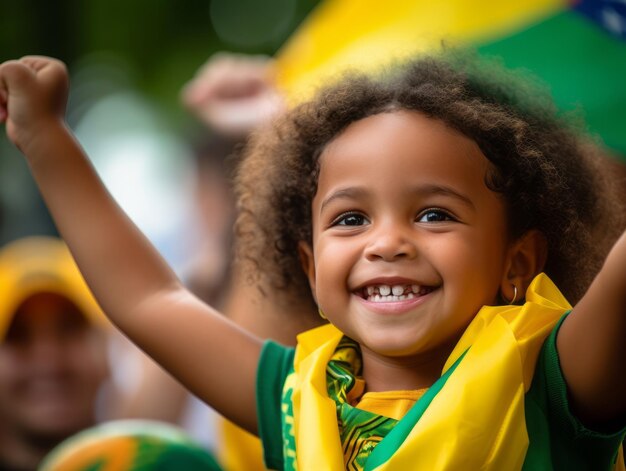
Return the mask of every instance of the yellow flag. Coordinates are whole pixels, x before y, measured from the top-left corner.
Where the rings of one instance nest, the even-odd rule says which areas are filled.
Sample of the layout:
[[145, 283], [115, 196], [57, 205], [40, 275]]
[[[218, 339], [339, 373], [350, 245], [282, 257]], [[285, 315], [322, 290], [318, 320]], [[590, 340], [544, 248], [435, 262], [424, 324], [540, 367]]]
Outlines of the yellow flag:
[[436, 50], [443, 42], [454, 45], [486, 40], [504, 34], [509, 34], [566, 7], [569, 3], [564, 0], [535, 0], [513, 1], [489, 0], [448, 0], [444, 1], [420, 0], [326, 0], [317, 7], [277, 55], [278, 63], [278, 83], [294, 101], [306, 99], [316, 88], [346, 69], [371, 70], [394, 59], [400, 59], [420, 52]]

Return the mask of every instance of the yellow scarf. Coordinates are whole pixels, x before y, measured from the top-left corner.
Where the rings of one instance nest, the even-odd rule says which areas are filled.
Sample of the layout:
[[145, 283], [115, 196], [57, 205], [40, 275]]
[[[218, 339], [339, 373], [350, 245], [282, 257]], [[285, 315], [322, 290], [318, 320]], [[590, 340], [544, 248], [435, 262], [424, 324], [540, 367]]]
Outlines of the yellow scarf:
[[[482, 308], [468, 327], [444, 366], [443, 376], [455, 362], [457, 367], [416, 423], [391, 437], [395, 429], [373, 450], [366, 468], [378, 471], [415, 469], [436, 470], [478, 469], [487, 470], [521, 470], [528, 445], [524, 411], [524, 395], [530, 386], [539, 352], [544, 341], [560, 317], [571, 307], [549, 278], [543, 274], [537, 276], [528, 288], [524, 306], [487, 306]], [[294, 362], [295, 374], [292, 396], [297, 467], [300, 471], [317, 470], [339, 471], [344, 469], [343, 454], [336, 414], [336, 404], [327, 394], [326, 367], [343, 334], [331, 324], [300, 334]], [[466, 352], [462, 362], [456, 361]]]

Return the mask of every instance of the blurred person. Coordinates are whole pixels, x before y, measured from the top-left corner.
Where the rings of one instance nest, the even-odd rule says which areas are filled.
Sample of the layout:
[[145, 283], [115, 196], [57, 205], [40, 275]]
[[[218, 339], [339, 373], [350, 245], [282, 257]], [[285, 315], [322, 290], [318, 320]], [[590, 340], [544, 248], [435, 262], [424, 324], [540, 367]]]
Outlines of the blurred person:
[[[287, 110], [287, 97], [277, 86], [276, 78], [278, 73], [277, 62], [269, 57], [221, 52], [212, 56], [199, 68], [197, 74], [182, 88], [181, 101], [207, 128], [209, 132], [217, 133], [244, 146], [249, 136], [274, 120]], [[272, 338], [288, 345], [295, 345], [295, 335], [303, 330], [320, 324], [321, 320], [314, 305], [307, 300], [303, 301], [288, 292], [272, 292], [271, 297], [267, 297], [269, 286], [264, 286], [259, 274], [263, 267], [256, 266], [247, 260], [237, 258], [237, 234], [232, 234], [235, 251], [235, 261], [230, 279], [232, 287], [225, 300], [224, 312], [238, 324], [265, 338]], [[236, 154], [231, 166], [237, 166], [236, 143], [232, 151]], [[294, 310], [301, 311], [297, 317], [293, 315]]]
[[[276, 61], [268, 57], [221, 52], [209, 58], [199, 69], [195, 76], [182, 88], [181, 101], [207, 128], [209, 132], [217, 133], [225, 138], [235, 142], [231, 151], [234, 155], [231, 166], [236, 167], [237, 147], [244, 147], [248, 137], [286, 111], [286, 97], [276, 84]], [[258, 273], [264, 268], [256, 266], [247, 260], [237, 258], [237, 234], [232, 234], [235, 251], [230, 282], [231, 288], [224, 302], [224, 312], [238, 324], [264, 338], [272, 338], [288, 345], [294, 345], [296, 333], [320, 324], [321, 320], [314, 305], [308, 301], [304, 302], [288, 292], [272, 292], [271, 298], [267, 296], [269, 287], [264, 285]], [[293, 316], [294, 309], [301, 311], [299, 316]]]
[[266, 56], [238, 54], [223, 52], [219, 52], [208, 59], [198, 70], [193, 78], [182, 88], [181, 97], [183, 103], [210, 131], [231, 139], [244, 140], [252, 130], [267, 122], [285, 110], [285, 96], [276, 86], [276, 68], [274, 60]]
[[109, 375], [107, 356], [107, 322], [84, 282], [65, 244], [56, 238], [44, 237], [31, 237], [12, 242], [0, 250], [0, 470], [35, 470], [43, 456], [61, 441], [79, 431], [96, 423], [101, 389]]
[[193, 218], [190, 229], [193, 233], [194, 254], [182, 270], [185, 284], [198, 296], [205, 301], [222, 306], [227, 295], [233, 240], [232, 229], [235, 217], [235, 206], [231, 183], [233, 156], [240, 141], [217, 134], [209, 134], [208, 136], [199, 138], [193, 146], [193, 154], [195, 162], [195, 182], [193, 194]]
[[[182, 90], [181, 97], [183, 103], [207, 128], [228, 138], [238, 140], [243, 147], [249, 135], [266, 125], [286, 111], [286, 98], [276, 85], [276, 62], [268, 57], [221, 52], [211, 57], [199, 69], [195, 76]], [[262, 283], [258, 273], [262, 268], [237, 258], [233, 264], [230, 278], [231, 288], [225, 300], [224, 311], [227, 316], [239, 325], [262, 338], [271, 339], [287, 345], [296, 345], [296, 334], [323, 323], [316, 309], [308, 300], [294, 296], [291, 292], [272, 289]], [[219, 439], [218, 456], [224, 468], [232, 471], [265, 469], [261, 444], [259, 439], [223, 418], [219, 424]], [[235, 247], [237, 244], [237, 235], [233, 234]]]

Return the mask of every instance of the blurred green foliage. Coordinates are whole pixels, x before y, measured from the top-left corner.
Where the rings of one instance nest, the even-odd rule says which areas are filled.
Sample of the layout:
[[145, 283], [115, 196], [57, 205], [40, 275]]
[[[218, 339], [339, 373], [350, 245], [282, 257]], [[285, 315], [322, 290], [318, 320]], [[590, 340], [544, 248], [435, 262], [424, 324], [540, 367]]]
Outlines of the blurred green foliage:
[[[258, 54], [273, 54], [319, 0], [181, 0], [0, 0], [0, 61], [20, 57], [27, 54], [51, 55], [65, 61], [70, 67], [86, 55], [105, 52], [125, 63], [136, 81], [133, 85], [167, 108], [175, 121], [182, 116], [178, 101], [178, 93], [181, 87], [210, 55], [219, 50]], [[232, 29], [240, 25], [243, 31], [251, 30], [256, 22], [267, 28], [273, 17], [282, 19], [276, 31], [269, 40], [228, 42], [217, 35], [211, 17], [211, 11], [224, 14], [224, 27]], [[287, 18], [279, 11], [287, 8], [290, 12]]]
[[[205, 130], [180, 106], [179, 95], [181, 88], [213, 53], [222, 50], [250, 54], [274, 54], [320, 0], [4, 0], [0, 0], [0, 62], [30, 54], [47, 55], [61, 59], [68, 65], [71, 73], [83, 70], [86, 63], [97, 73], [99, 63], [104, 66], [100, 80], [87, 91], [81, 89], [81, 82], [77, 76], [71, 89], [68, 118], [71, 126], [96, 99], [115, 90], [121, 85], [138, 93], [150, 103], [156, 117], [166, 122], [167, 127], [184, 139]], [[5, 136], [3, 126], [0, 126], [0, 244], [25, 235], [54, 233], [54, 226], [40, 198], [24, 161]]]

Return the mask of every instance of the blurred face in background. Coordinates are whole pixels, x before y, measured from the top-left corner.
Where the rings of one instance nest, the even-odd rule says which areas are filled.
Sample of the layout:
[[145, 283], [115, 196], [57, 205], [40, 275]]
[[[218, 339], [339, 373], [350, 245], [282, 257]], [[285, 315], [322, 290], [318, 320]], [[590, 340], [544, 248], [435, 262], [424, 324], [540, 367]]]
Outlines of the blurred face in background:
[[56, 442], [86, 427], [93, 425], [95, 421], [95, 407], [99, 389], [108, 375], [105, 332], [91, 324], [71, 301], [60, 295], [51, 293], [38, 293], [26, 299], [15, 312], [5, 338], [0, 344], [0, 419], [5, 434], [18, 435], [25, 440], [38, 442], [42, 445]]

